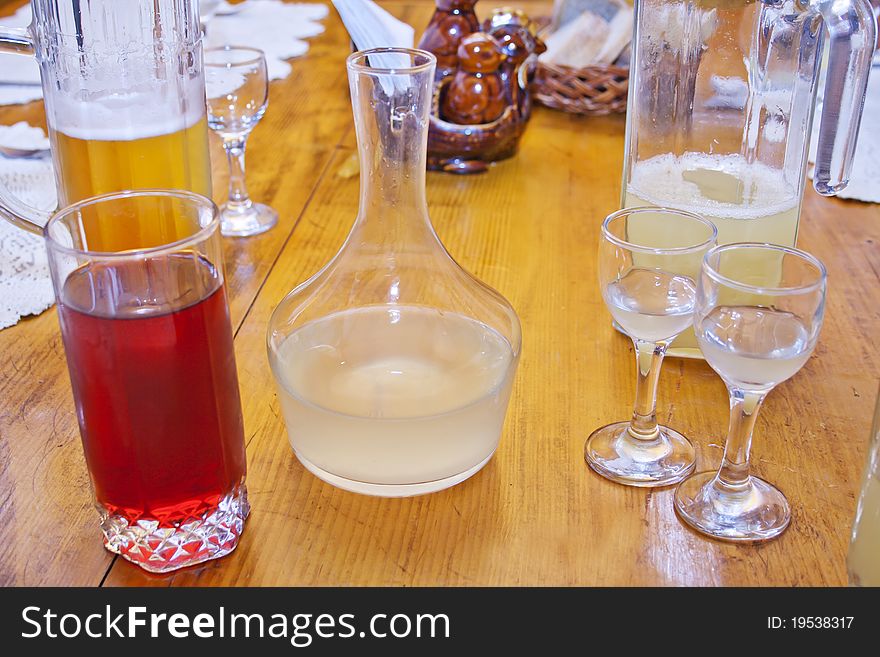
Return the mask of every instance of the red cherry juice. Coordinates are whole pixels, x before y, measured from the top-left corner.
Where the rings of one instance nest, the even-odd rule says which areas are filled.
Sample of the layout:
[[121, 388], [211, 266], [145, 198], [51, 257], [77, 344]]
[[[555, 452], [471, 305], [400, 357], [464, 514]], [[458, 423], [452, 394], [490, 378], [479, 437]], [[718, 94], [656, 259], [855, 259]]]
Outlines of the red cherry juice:
[[133, 261], [89, 263], [72, 272], [65, 283], [58, 309], [85, 454], [98, 503], [110, 513], [123, 515], [128, 521], [155, 520], [165, 526], [211, 510], [244, 479], [246, 469], [242, 419], [231, 328], [225, 290], [212, 264], [191, 251]]

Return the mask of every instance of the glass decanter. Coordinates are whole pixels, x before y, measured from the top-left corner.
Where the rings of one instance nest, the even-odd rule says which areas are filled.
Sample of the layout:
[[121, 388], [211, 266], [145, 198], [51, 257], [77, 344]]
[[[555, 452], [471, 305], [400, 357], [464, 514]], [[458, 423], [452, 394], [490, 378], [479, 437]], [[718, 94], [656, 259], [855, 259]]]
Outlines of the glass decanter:
[[384, 496], [406, 496], [437, 491], [459, 483], [480, 470], [494, 454], [499, 441], [521, 347], [521, 327], [515, 311], [503, 297], [462, 269], [450, 256], [435, 233], [428, 214], [425, 193], [427, 138], [436, 58], [425, 50], [377, 49], [351, 54], [347, 63], [360, 160], [360, 208], [352, 230], [340, 250], [323, 269], [290, 292], [275, 309], [268, 328], [268, 352], [291, 445], [302, 464], [320, 478], [347, 491]]

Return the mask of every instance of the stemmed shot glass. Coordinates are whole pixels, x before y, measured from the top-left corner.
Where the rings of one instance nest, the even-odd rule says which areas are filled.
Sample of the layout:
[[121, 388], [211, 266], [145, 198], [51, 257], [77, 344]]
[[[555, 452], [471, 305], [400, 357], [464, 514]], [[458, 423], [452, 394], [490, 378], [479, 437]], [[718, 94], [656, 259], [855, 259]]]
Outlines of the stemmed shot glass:
[[694, 448], [686, 437], [670, 428], [658, 425], [656, 418], [656, 389], [663, 358], [670, 343], [692, 325], [696, 287], [695, 280], [703, 257], [715, 243], [717, 230], [711, 222], [693, 213], [664, 208], [644, 207], [620, 210], [608, 216], [602, 224], [599, 252], [599, 282], [603, 299], [617, 323], [634, 342], [637, 370], [636, 400], [631, 420], [618, 422], [599, 428], [588, 437], [584, 449], [585, 461], [595, 472], [617, 483], [646, 487], [664, 486], [679, 482], [693, 471], [695, 460]]
[[204, 57], [209, 127], [221, 137], [230, 167], [228, 202], [220, 206], [222, 234], [226, 236], [251, 236], [267, 231], [277, 223], [278, 213], [267, 205], [253, 202], [248, 195], [245, 183], [245, 150], [247, 137], [266, 112], [268, 101], [268, 82], [267, 65], [264, 53], [259, 49], [235, 46], [204, 49]]
[[[730, 400], [730, 425], [723, 458], [719, 471], [699, 473], [682, 482], [676, 490], [674, 504], [679, 516], [693, 528], [715, 538], [734, 541], [752, 541], [770, 539], [782, 533], [790, 522], [790, 507], [784, 495], [774, 486], [750, 474], [749, 459], [752, 435], [758, 413], [767, 394], [776, 386], [798, 372], [814, 350], [823, 319], [827, 273], [821, 262], [811, 255], [789, 247], [765, 244], [742, 243], [715, 247], [705, 256], [698, 285], [694, 324], [698, 342], [707, 362], [721, 376], [728, 388]], [[773, 267], [753, 265], [757, 262], [773, 263]]]

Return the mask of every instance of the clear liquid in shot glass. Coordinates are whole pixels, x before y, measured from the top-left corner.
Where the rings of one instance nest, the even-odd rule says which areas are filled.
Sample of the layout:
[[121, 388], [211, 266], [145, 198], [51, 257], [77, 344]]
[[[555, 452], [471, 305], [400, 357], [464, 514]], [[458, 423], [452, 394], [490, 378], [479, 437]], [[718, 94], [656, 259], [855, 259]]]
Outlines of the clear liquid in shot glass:
[[700, 347], [708, 363], [728, 382], [746, 390], [759, 390], [768, 389], [790, 378], [801, 369], [811, 354], [815, 343], [803, 321], [793, 313], [754, 306], [719, 306], [700, 321], [696, 331]]
[[695, 293], [694, 281], [689, 277], [647, 268], [633, 268], [622, 277], [608, 285], [604, 292], [605, 300], [615, 320], [631, 337], [651, 342], [657, 342], [673, 338], [690, 326], [693, 320]]

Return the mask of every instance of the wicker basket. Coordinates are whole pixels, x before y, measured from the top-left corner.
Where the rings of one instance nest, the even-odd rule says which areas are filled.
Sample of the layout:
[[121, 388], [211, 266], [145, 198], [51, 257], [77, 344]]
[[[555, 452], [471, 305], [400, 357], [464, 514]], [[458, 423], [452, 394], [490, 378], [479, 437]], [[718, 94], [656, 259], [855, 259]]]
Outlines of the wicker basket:
[[601, 115], [624, 112], [626, 108], [629, 76], [629, 68], [607, 65], [599, 65], [576, 68], [539, 62], [531, 90], [533, 99], [546, 106], [575, 114]]

